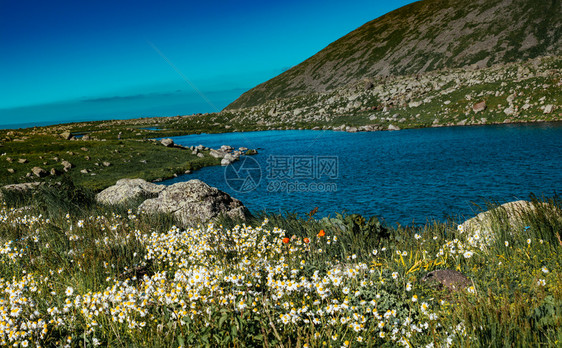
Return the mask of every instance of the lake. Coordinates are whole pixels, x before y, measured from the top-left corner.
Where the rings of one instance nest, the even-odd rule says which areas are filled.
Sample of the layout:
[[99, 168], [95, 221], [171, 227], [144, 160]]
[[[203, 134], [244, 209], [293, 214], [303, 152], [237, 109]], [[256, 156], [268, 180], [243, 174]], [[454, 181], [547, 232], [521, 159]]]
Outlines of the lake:
[[173, 138], [176, 143], [187, 146], [202, 144], [214, 148], [226, 145], [259, 149], [258, 155], [241, 157], [241, 161], [227, 167], [209, 167], [163, 182], [167, 184], [194, 179], [199, 179], [226, 192], [239, 199], [252, 211], [307, 213], [318, 206], [317, 217], [334, 216], [336, 212], [358, 213], [367, 216], [377, 215], [389, 223], [413, 224], [434, 220], [445, 221], [449, 216], [457, 220], [474, 215], [479, 210], [474, 204], [485, 205], [487, 201], [504, 202], [521, 199], [528, 199], [530, 194], [551, 196], [562, 191], [562, 123], [431, 128], [383, 132], [348, 133], [343, 132], [302, 130], [190, 135]]

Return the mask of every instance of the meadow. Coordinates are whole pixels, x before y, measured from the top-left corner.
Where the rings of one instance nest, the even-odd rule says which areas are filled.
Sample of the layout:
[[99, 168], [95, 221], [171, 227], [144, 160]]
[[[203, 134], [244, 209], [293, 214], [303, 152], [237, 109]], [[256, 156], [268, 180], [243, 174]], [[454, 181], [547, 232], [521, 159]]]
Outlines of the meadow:
[[[561, 201], [557, 198], [533, 199], [534, 210], [520, 213], [521, 224], [511, 224], [501, 209], [494, 212], [490, 229], [471, 233], [459, 227], [458, 221], [434, 222], [421, 227], [391, 227], [374, 217], [367, 219], [358, 215], [337, 215], [329, 219], [315, 219], [313, 210], [308, 216], [258, 214], [244, 223], [223, 218], [206, 225], [182, 227], [169, 215], [149, 215], [135, 211], [140, 201], [112, 207], [97, 205], [90, 190], [64, 181], [65, 187], [44, 185], [32, 195], [5, 192], [0, 212], [0, 344], [7, 346], [51, 346], [62, 347], [95, 346], [129, 347], [138, 346], [170, 347], [187, 346], [342, 347], [438, 347], [561, 346], [562, 335]], [[458, 270], [470, 278], [470, 285], [456, 292], [422, 280], [428, 272], [440, 269]]]

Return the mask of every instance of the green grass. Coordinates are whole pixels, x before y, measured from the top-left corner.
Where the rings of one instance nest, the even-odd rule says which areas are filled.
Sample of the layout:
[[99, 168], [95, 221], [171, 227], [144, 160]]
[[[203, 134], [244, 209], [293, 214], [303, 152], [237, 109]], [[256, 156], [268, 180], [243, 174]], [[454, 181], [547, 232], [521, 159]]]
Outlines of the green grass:
[[[151, 141], [139, 141], [135, 139], [109, 140], [104, 141], [100, 140], [76, 141], [64, 140], [55, 134], [51, 135], [33, 134], [33, 130], [19, 130], [9, 138], [16, 139], [26, 138], [22, 142], [12, 141], [5, 141], [0, 149], [5, 155], [0, 157], [0, 172], [2, 172], [0, 183], [5, 184], [11, 184], [29, 181], [36, 181], [59, 182], [63, 176], [68, 176], [76, 183], [95, 190], [99, 190], [114, 184], [118, 179], [132, 177], [142, 178], [149, 181], [171, 177], [175, 174], [182, 174], [187, 170], [194, 170], [205, 166], [221, 164], [219, 160], [207, 155], [202, 158], [192, 155], [190, 149], [168, 148]], [[39, 178], [34, 175], [26, 177], [33, 167], [40, 167], [49, 172], [53, 167], [60, 173], [54, 176], [49, 175], [44, 178]], [[62, 160], [70, 162], [73, 166], [67, 174], [63, 170]], [[18, 159], [26, 159], [27, 163], [18, 163]], [[9, 173], [8, 168], [13, 169], [14, 173]], [[85, 168], [89, 173], [81, 173]], [[12, 162], [8, 162], [7, 158], [11, 158]], [[105, 136], [111, 138], [111, 133]], [[104, 162], [110, 163], [108, 167]]]
[[[448, 345], [474, 347], [537, 346], [556, 347], [562, 343], [561, 202], [557, 197], [539, 200], [532, 198], [536, 210], [520, 214], [521, 222], [510, 226], [500, 210], [492, 216], [490, 235], [496, 236], [491, 243], [483, 245], [467, 232], [461, 232], [453, 221], [422, 226], [388, 227], [375, 218], [366, 219], [358, 215], [338, 215], [330, 219], [315, 219], [314, 212], [303, 218], [293, 214], [257, 215], [244, 225], [225, 218], [212, 225], [185, 229], [176, 227], [178, 222], [168, 215], [136, 215], [136, 205], [105, 207], [96, 204], [86, 189], [67, 181], [58, 193], [47, 187], [24, 199], [10, 195], [10, 206], [32, 205], [25, 211], [3, 208], [0, 212], [1, 311], [6, 319], [0, 332], [0, 342], [4, 345], [27, 342], [30, 346], [93, 346], [95, 341], [102, 346], [282, 346], [339, 347], [348, 343], [352, 346], [444, 346]], [[421, 281], [425, 274], [435, 269], [456, 269], [468, 276], [474, 286], [455, 293], [438, 289]], [[18, 335], [8, 333], [17, 326]]]

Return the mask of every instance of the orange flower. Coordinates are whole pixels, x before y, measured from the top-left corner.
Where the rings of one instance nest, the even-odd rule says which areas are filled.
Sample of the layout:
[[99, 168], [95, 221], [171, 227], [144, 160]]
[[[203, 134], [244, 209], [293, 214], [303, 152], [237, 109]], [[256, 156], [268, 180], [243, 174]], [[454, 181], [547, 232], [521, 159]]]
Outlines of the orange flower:
[[282, 242], [286, 244], [289, 243], [290, 239], [288, 237], [285, 237], [285, 239], [284, 237], [282, 241], [284, 241]]
[[305, 244], [308, 244], [310, 242], [309, 238], [304, 238], [304, 240], [303, 240]]
[[325, 236], [325, 231], [324, 230], [320, 230], [318, 234], [318, 237], [322, 237]]

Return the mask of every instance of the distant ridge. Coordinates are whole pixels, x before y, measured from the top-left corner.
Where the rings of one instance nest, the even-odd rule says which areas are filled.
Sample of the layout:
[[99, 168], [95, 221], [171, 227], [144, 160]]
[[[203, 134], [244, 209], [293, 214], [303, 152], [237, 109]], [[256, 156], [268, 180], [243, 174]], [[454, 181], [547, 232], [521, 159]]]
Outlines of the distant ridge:
[[269, 100], [331, 90], [367, 76], [379, 76], [413, 74], [445, 68], [463, 67], [472, 65], [482, 67], [498, 63], [513, 62], [546, 55], [562, 55], [562, 13], [561, 0], [426, 0], [413, 3], [391, 12], [364, 25], [336, 41], [305, 61], [272, 79], [257, 86], [245, 93], [225, 109], [235, 109], [259, 105]]

